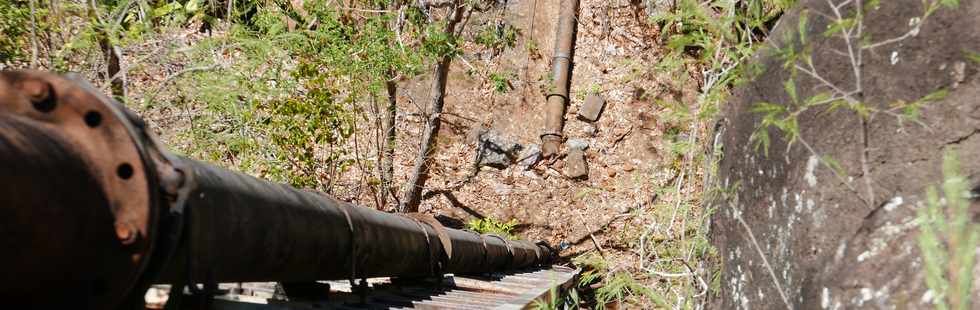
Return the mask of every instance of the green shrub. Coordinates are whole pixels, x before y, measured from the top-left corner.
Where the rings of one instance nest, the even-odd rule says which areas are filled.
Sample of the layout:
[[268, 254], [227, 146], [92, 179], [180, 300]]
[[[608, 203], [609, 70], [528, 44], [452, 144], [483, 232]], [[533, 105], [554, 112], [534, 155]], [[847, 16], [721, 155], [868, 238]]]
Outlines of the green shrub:
[[465, 228], [479, 233], [487, 233], [496, 234], [514, 240], [519, 239], [513, 235], [513, 231], [518, 223], [515, 219], [507, 222], [501, 222], [488, 217], [481, 219], [474, 219], [466, 223]]
[[927, 206], [918, 210], [918, 220], [920, 224], [920, 231], [918, 243], [922, 256], [926, 275], [925, 280], [928, 287], [934, 293], [932, 302], [936, 309], [950, 309], [963, 310], [972, 308], [973, 276], [977, 248], [980, 243], [980, 226], [973, 222], [970, 210], [970, 200], [974, 195], [968, 186], [967, 179], [959, 175], [959, 165], [954, 153], [947, 153], [944, 157], [943, 167], [944, 179], [942, 186], [943, 197], [941, 199], [935, 187], [930, 187], [927, 191]]
[[0, 2], [0, 63], [7, 63], [17, 60], [21, 60], [24, 55], [24, 51], [29, 49], [30, 41], [28, 37], [30, 30], [30, 12], [27, 1], [19, 0], [5, 0]]

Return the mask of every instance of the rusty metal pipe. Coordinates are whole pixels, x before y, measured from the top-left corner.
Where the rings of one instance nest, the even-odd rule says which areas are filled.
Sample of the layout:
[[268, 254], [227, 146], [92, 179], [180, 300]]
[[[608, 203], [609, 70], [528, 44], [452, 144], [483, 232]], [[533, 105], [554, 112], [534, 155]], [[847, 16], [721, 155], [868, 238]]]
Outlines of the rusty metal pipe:
[[504, 271], [548, 263], [554, 254], [547, 245], [445, 228], [430, 216], [391, 214], [342, 202], [318, 192], [302, 190], [263, 180], [162, 151], [138, 117], [79, 81], [37, 72], [0, 72], [0, 172], [0, 244], [18, 252], [0, 256], [0, 303], [27, 309], [59, 307], [69, 302], [75, 308], [102, 309], [128, 309], [139, 303], [151, 283], [200, 283], [270, 281], [292, 282], [362, 278], [382, 276], [412, 277]]
[[[475, 273], [514, 269], [540, 264], [550, 255], [546, 248], [527, 241], [514, 241], [441, 227], [433, 221], [387, 213], [337, 200], [320, 193], [295, 189], [185, 158], [183, 163], [192, 168], [196, 185], [187, 202], [188, 221], [187, 240], [177, 256], [191, 255], [188, 264], [167, 270], [165, 279], [169, 282], [186, 275], [193, 282], [201, 282], [211, 279], [222, 282], [277, 281], [290, 282], [388, 276], [424, 277], [441, 273]], [[451, 246], [444, 247], [440, 232]]]
[[579, 0], [562, 0], [555, 41], [554, 54], [552, 60], [552, 73], [551, 86], [546, 96], [545, 119], [545, 127], [540, 137], [542, 141], [542, 155], [547, 158], [558, 154], [563, 137], [564, 116], [568, 105], [570, 101], [569, 92], [573, 63], [577, 24], [577, 14], [579, 6]]

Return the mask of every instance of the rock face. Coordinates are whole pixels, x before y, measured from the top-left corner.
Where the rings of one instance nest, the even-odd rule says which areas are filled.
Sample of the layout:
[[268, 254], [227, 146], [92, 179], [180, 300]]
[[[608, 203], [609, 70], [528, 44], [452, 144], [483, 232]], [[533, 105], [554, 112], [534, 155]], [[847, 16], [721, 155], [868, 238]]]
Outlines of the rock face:
[[[762, 51], [751, 63], [761, 69], [753, 81], [738, 88], [716, 126], [715, 146], [724, 148], [717, 175], [708, 180], [728, 193], [710, 203], [716, 209], [711, 222], [711, 237], [721, 259], [721, 292], [709, 302], [713, 309], [850, 309], [859, 308], [904, 309], [932, 308], [933, 294], [926, 285], [918, 242], [917, 210], [924, 207], [925, 188], [942, 184], [941, 164], [944, 152], [957, 148], [963, 177], [980, 172], [980, 99], [980, 63], [969, 59], [969, 52], [980, 54], [980, 1], [960, 1], [958, 8], [942, 8], [922, 20], [923, 4], [918, 1], [882, 1], [879, 6], [866, 8], [862, 32], [869, 37], [862, 52], [857, 76], [845, 41], [839, 36], [825, 37], [833, 11], [825, 0], [804, 0], [781, 20], [770, 36], [778, 47], [793, 44], [786, 38], [798, 36], [800, 11], [809, 11], [805, 32], [813, 52], [813, 66], [823, 81], [798, 70], [794, 78], [772, 47]], [[760, 101], [788, 106], [823, 93], [833, 93], [828, 83], [850, 93], [860, 85], [860, 91], [849, 95], [882, 112], [870, 114], [865, 125], [857, 113], [845, 107], [828, 113], [825, 105], [814, 108], [798, 116], [799, 138], [792, 146], [778, 129], [770, 129], [771, 143], [767, 155], [753, 147], [751, 136], [762, 120], [762, 114], [751, 111]], [[916, 101], [932, 93], [935, 100], [925, 105], [916, 121], [896, 117], [890, 107]], [[797, 100], [788, 94], [783, 83], [793, 78]], [[842, 14], [852, 14], [851, 4], [842, 7]], [[840, 176], [829, 167], [839, 162]], [[980, 279], [980, 268], [974, 268], [973, 278]], [[945, 96], [934, 96], [942, 90], [948, 91]], [[976, 284], [972, 296], [980, 296]]]

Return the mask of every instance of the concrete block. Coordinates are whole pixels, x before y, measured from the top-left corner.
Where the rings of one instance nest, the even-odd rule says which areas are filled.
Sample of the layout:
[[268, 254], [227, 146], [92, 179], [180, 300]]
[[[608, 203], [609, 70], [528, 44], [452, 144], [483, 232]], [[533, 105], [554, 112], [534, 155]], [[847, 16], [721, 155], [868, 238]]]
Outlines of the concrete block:
[[570, 149], [565, 159], [565, 175], [570, 178], [575, 179], [588, 179], [588, 167], [585, 158], [584, 150], [578, 148]]
[[597, 94], [592, 94], [587, 96], [584, 102], [578, 112], [578, 119], [588, 122], [594, 122], [598, 120], [604, 107], [605, 103], [605, 99]]

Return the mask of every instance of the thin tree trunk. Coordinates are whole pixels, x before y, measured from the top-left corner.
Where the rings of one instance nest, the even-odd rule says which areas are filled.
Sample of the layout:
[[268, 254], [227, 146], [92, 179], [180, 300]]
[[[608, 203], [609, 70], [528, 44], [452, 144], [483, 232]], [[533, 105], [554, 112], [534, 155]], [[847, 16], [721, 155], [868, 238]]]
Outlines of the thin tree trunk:
[[31, 36], [32, 48], [31, 69], [37, 69], [39, 64], [39, 55], [38, 30], [36, 18], [37, 14], [35, 0], [29, 0], [29, 5], [31, 13]]
[[[48, 7], [48, 14], [46, 14], [45, 19], [46, 22], [49, 26], [44, 29], [44, 37], [46, 49], [44, 53], [46, 57], [48, 70], [53, 70], [55, 65], [53, 59], [54, 50], [52, 40], [52, 36], [51, 29], [62, 29], [51, 26], [53, 18], [58, 18], [54, 16], [56, 16], [57, 12], [55, 6], [56, 4], [54, 0], [52, 0], [47, 3]], [[43, 7], [46, 4], [37, 3]]]
[[384, 116], [384, 135], [382, 141], [383, 144], [381, 166], [381, 204], [386, 206], [388, 195], [396, 196], [391, 186], [394, 172], [393, 161], [396, 133], [397, 93], [397, 83], [391, 79], [385, 82], [388, 96], [388, 102]]
[[104, 57], [106, 65], [106, 78], [110, 80], [113, 97], [120, 101], [124, 99], [126, 95], [125, 82], [125, 77], [120, 73], [121, 67], [120, 63], [121, 53], [121, 49], [113, 44], [110, 39], [110, 34], [109, 30], [104, 28], [105, 23], [101, 22], [102, 18], [99, 15], [95, 1], [90, 1], [90, 18], [100, 22], [104, 27], [96, 30], [99, 45]]
[[100, 46], [101, 46], [106, 59], [107, 69], [107, 75], [110, 79], [112, 94], [115, 99], [122, 101], [126, 97], [125, 78], [125, 74], [120, 74], [121, 66], [121, 50], [118, 46], [112, 45], [109, 40], [108, 35], [104, 33], [102, 38], [100, 40]]
[[[436, 138], [441, 126], [441, 114], [443, 110], [445, 91], [450, 64], [455, 55], [445, 55], [437, 62], [431, 90], [430, 114], [427, 123], [427, 127], [423, 135], [423, 142], [413, 170], [399, 208], [399, 212], [418, 212], [423, 189], [429, 176], [429, 165], [436, 146]], [[453, 3], [453, 11], [450, 15], [445, 31], [451, 41], [455, 39], [457, 27], [463, 16], [463, 4], [458, 0]]]

